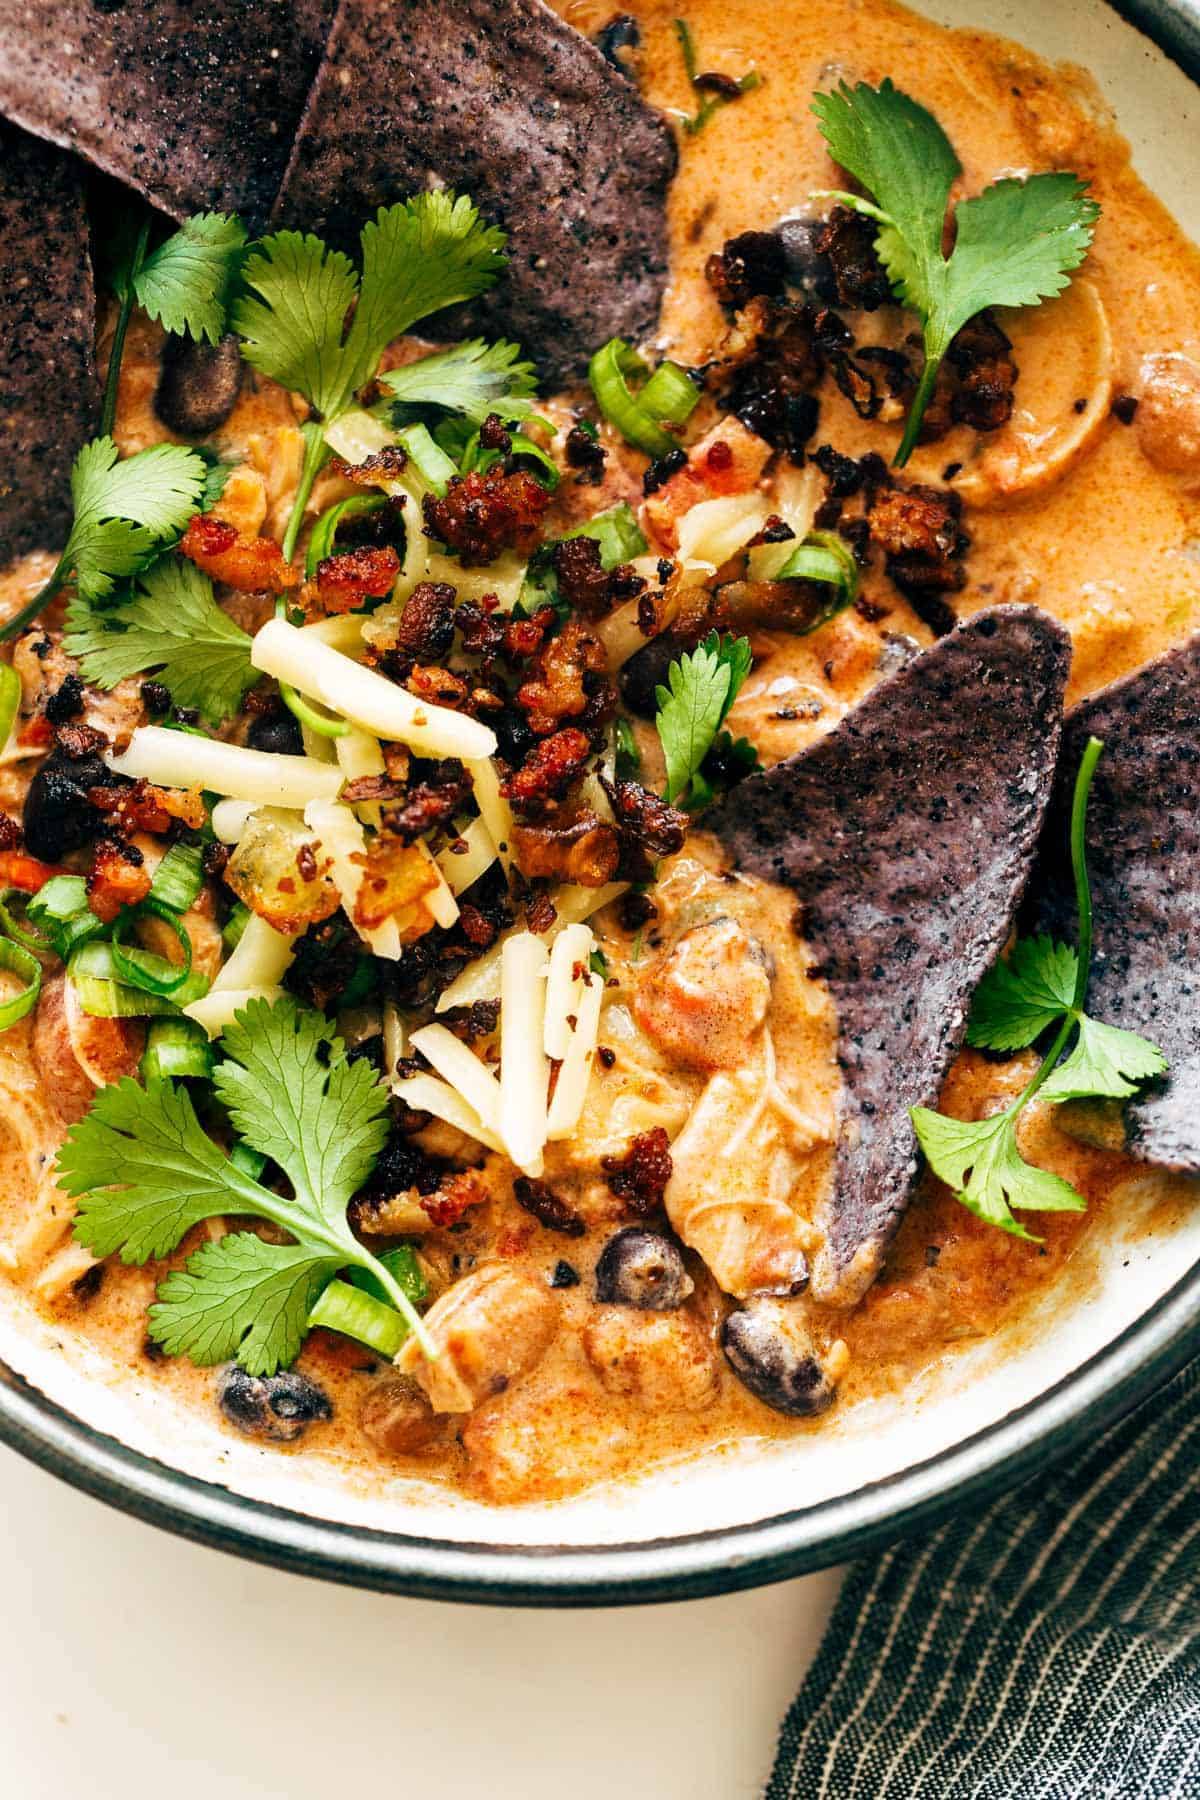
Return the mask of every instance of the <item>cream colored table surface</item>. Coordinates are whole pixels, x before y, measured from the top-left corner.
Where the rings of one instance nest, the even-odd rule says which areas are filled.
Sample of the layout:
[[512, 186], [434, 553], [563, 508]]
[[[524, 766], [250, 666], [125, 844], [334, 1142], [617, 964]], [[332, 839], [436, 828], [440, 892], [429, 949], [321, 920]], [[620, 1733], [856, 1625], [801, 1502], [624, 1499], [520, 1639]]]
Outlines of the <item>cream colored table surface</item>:
[[757, 1794], [769, 1767], [778, 1724], [815, 1649], [838, 1583], [833, 1573], [699, 1603], [587, 1613], [469, 1608], [375, 1596], [277, 1573], [168, 1537], [72, 1491], [1, 1449], [0, 1798], [14, 1800], [355, 1800], [374, 1794], [443, 1800], [741, 1800]]

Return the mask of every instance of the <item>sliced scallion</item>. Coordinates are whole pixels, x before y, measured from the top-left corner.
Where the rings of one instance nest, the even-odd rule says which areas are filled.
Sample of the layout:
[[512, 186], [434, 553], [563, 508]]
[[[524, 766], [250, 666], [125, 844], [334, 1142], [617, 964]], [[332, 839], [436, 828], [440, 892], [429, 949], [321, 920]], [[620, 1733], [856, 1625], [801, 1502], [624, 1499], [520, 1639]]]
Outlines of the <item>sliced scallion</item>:
[[239, 901], [235, 903], [222, 930], [222, 942], [227, 951], [232, 952], [238, 945], [251, 915], [249, 908]]
[[43, 934], [48, 946], [65, 961], [82, 945], [100, 936], [106, 928], [88, 904], [86, 884], [81, 876], [63, 875], [54, 877], [29, 899], [26, 910], [29, 924]]
[[656, 459], [678, 447], [678, 438], [663, 427], [667, 425], [681, 426], [687, 420], [701, 396], [698, 388], [678, 365], [668, 361], [661, 364], [636, 394], [630, 388], [628, 377], [645, 372], [646, 364], [623, 339], [613, 338], [594, 354], [589, 365], [589, 378], [599, 409], [628, 442]]
[[190, 935], [176, 914], [168, 910], [155, 908], [152, 912], [173, 930], [182, 951], [183, 960], [177, 964], [158, 954], [126, 941], [128, 932], [135, 926], [141, 914], [139, 909], [129, 909], [121, 914], [114, 926], [111, 939], [111, 950], [116, 979], [149, 994], [172, 998], [189, 981], [192, 965], [192, 945]]
[[184, 913], [194, 904], [203, 886], [202, 847], [179, 843], [170, 846], [153, 876], [150, 889], [150, 898], [177, 913]]
[[387, 504], [387, 497], [381, 494], [354, 495], [335, 504], [320, 515], [311, 532], [305, 559], [305, 574], [310, 580], [315, 576], [319, 563], [334, 553], [337, 532], [344, 521], [375, 512]]
[[0, 750], [7, 744], [15, 724], [22, 691], [20, 678], [11, 664], [0, 664]]
[[9, 887], [0, 891], [0, 930], [9, 938], [33, 952], [40, 955], [55, 954], [54, 948], [48, 937], [30, 927], [27, 916], [27, 904], [29, 897], [23, 890], [13, 887]]
[[680, 426], [687, 422], [700, 399], [700, 389], [679, 365], [666, 359], [657, 368], [636, 396], [638, 406], [655, 421]]
[[859, 589], [859, 568], [850, 546], [835, 532], [816, 530], [807, 533], [774, 576], [775, 580], [803, 580], [829, 586], [829, 600], [819, 611], [803, 635], [817, 629], [855, 600]]
[[635, 513], [627, 502], [621, 503], [595, 516], [584, 524], [565, 534], [566, 538], [591, 537], [600, 543], [602, 569], [608, 571], [645, 553], [648, 548], [647, 541], [638, 524]]
[[206, 1078], [211, 1076], [215, 1061], [214, 1052], [205, 1031], [190, 1019], [163, 1017], [151, 1021], [140, 1067], [144, 1081], [163, 1079]]
[[[406, 1297], [415, 1305], [421, 1304], [428, 1296], [428, 1286], [415, 1251], [410, 1245], [402, 1245], [381, 1255], [377, 1259], [387, 1270]], [[355, 1268], [348, 1277], [353, 1285], [380, 1299], [387, 1299], [386, 1291], [378, 1278], [365, 1268]]]
[[308, 1327], [323, 1327], [354, 1338], [391, 1360], [395, 1356], [409, 1335], [409, 1326], [400, 1313], [371, 1294], [335, 1278], [325, 1287], [309, 1315]]
[[460, 472], [453, 461], [436, 443], [425, 425], [417, 423], [404, 427], [397, 435], [397, 442], [403, 448], [422, 479], [439, 497], [444, 497], [450, 480]]
[[329, 712], [300, 695], [294, 687], [281, 680], [279, 684], [280, 696], [295, 718], [319, 736], [334, 739], [347, 735], [351, 728], [347, 720]]
[[8, 938], [0, 938], [0, 968], [22, 979], [26, 985], [20, 992], [0, 1001], [0, 1031], [6, 1030], [28, 1014], [36, 1004], [40, 991], [42, 979], [42, 966], [30, 950]]

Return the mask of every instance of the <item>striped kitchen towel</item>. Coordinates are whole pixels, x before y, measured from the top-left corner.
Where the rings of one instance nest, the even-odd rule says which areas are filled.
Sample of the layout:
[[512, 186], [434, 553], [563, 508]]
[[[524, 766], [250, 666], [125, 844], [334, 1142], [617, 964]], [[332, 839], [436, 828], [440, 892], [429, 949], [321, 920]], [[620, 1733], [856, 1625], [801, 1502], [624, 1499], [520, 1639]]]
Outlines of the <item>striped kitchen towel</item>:
[[851, 1570], [818, 1657], [784, 1723], [766, 1800], [1200, 1800], [1200, 1363], [1194, 1363], [1068, 1467], [1043, 1473], [987, 1509], [970, 1508], [949, 1524]]

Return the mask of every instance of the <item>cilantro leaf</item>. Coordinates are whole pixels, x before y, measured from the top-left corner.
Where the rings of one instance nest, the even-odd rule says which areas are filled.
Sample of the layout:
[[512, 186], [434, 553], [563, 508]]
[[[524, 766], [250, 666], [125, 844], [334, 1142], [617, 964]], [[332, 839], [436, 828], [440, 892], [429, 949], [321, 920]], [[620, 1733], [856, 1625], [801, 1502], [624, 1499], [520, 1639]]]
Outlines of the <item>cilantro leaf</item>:
[[216, 604], [210, 579], [188, 561], [168, 556], [137, 576], [129, 599], [101, 609], [78, 597], [68, 607], [64, 648], [79, 659], [85, 680], [109, 690], [124, 678], [157, 670], [177, 706], [197, 709], [214, 728], [237, 711], [247, 690], [259, 678], [250, 661], [251, 638]]
[[[386, 345], [429, 314], [478, 295], [492, 284], [505, 266], [503, 231], [484, 225], [470, 200], [437, 190], [385, 208], [361, 230], [362, 279], [349, 258], [314, 235], [285, 231], [266, 237], [246, 259], [242, 272], [244, 290], [233, 308], [232, 324], [243, 340], [242, 353], [256, 368], [304, 396], [327, 427], [349, 408], [357, 390], [374, 376]], [[290, 560], [313, 482], [326, 452], [320, 428], [307, 429], [305, 462], [282, 548]]]
[[519, 345], [503, 340], [490, 344], [478, 337], [382, 374], [380, 384], [389, 390], [394, 400], [408, 406], [437, 406], [463, 415], [479, 426], [492, 413], [508, 422], [525, 416], [532, 410], [536, 381], [532, 363], [520, 359]]
[[873, 198], [841, 193], [835, 197], [877, 221], [876, 247], [897, 297], [922, 317], [926, 362], [895, 461], [903, 466], [911, 452], [942, 360], [954, 336], [969, 319], [988, 306], [1029, 307], [1060, 292], [1088, 252], [1099, 209], [1080, 180], [1070, 172], [1039, 174], [1022, 181], [1003, 179], [954, 209], [955, 239], [949, 258], [942, 251], [946, 209], [960, 165], [943, 129], [926, 109], [885, 80], [877, 90], [863, 83], [814, 96], [813, 109], [832, 157], [859, 180]]
[[685, 792], [702, 763], [751, 668], [752, 654], [748, 638], [721, 637], [713, 630], [697, 649], [671, 662], [666, 686], [656, 686], [657, 711], [656, 726], [664, 754], [667, 774], [665, 796], [670, 802]]
[[984, 976], [973, 999], [967, 1042], [973, 1046], [1008, 1051], [1024, 1048], [1057, 1022], [1073, 1005], [1078, 972], [1078, 956], [1071, 948], [1044, 936], [1018, 939], [1008, 960], [999, 962]]
[[418, 1335], [424, 1332], [410, 1302], [388, 1269], [356, 1240], [346, 1216], [347, 1201], [368, 1176], [387, 1135], [388, 1094], [365, 1062], [350, 1063], [330, 1021], [286, 997], [273, 1003], [256, 999], [239, 1012], [223, 1041], [224, 1058], [213, 1080], [248, 1148], [276, 1160], [293, 1185], [290, 1196], [269, 1189], [207, 1137], [183, 1085], [154, 1081], [144, 1088], [129, 1078], [99, 1091], [91, 1112], [70, 1130], [57, 1159], [61, 1186], [79, 1202], [74, 1235], [99, 1257], [118, 1252], [125, 1262], [140, 1263], [169, 1254], [193, 1226], [210, 1217], [249, 1215], [274, 1223], [297, 1241], [283, 1247], [237, 1236], [206, 1247], [163, 1283], [150, 1325], [171, 1349], [202, 1361], [237, 1352], [246, 1367], [267, 1374], [294, 1357], [317, 1288], [343, 1266], [368, 1270]]
[[1077, 1015], [1078, 1039], [1067, 1058], [1055, 1067], [1040, 1091], [1042, 1099], [1054, 1102], [1084, 1098], [1128, 1098], [1136, 1091], [1138, 1084], [1166, 1073], [1167, 1060], [1154, 1044], [1134, 1032], [1109, 1025], [1081, 1013]]
[[151, 253], [131, 277], [132, 291], [145, 312], [172, 333], [189, 335], [216, 345], [225, 330], [227, 306], [237, 279], [246, 242], [245, 228], [236, 216], [216, 212], [195, 214]]
[[70, 475], [75, 518], [60, 563], [64, 573], [73, 569], [78, 590], [86, 599], [102, 599], [112, 592], [115, 578], [132, 574], [159, 551], [164, 540], [182, 531], [198, 506], [208, 477], [205, 462], [194, 452], [182, 446], [159, 444], [120, 461], [114, 440], [102, 436], [82, 446]]
[[917, 1138], [934, 1173], [954, 1189], [961, 1203], [983, 1220], [1027, 1241], [1039, 1241], [1013, 1217], [1012, 1208], [1048, 1211], [1083, 1211], [1087, 1203], [1065, 1180], [1026, 1162], [1021, 1156], [1016, 1141], [1016, 1112], [1012, 1108], [991, 1118], [975, 1122], [963, 1122], [919, 1106], [911, 1111]]
[[185, 1270], [172, 1272], [159, 1287], [159, 1301], [149, 1309], [150, 1334], [169, 1355], [187, 1354], [194, 1363], [204, 1367], [236, 1357], [251, 1375], [271, 1374], [295, 1360], [307, 1331], [309, 1314], [321, 1289], [338, 1272], [339, 1260], [299, 1245], [270, 1245], [251, 1233], [236, 1233], [200, 1248], [188, 1261]]

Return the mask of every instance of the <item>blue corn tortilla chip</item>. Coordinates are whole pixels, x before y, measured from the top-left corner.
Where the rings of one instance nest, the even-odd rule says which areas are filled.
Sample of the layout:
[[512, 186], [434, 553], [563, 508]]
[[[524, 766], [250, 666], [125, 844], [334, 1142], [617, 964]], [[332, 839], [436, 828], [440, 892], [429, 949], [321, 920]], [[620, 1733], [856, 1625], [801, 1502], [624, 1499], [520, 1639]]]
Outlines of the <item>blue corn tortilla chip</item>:
[[71, 517], [69, 482], [71, 463], [82, 442], [95, 431], [101, 395], [94, 358], [95, 296], [89, 251], [82, 166], [76, 159], [0, 121], [0, 421], [0, 566], [31, 549], [60, 547]]
[[677, 158], [669, 127], [589, 42], [537, 0], [341, 0], [325, 61], [316, 80], [273, 223], [312, 231], [353, 252], [362, 223], [379, 206], [434, 185], [469, 194], [487, 218], [509, 232], [510, 270], [490, 295], [445, 315], [439, 335], [462, 336], [473, 330], [515, 337], [552, 381], [581, 373], [589, 353], [611, 336], [640, 337], [654, 326], [667, 272], [665, 197]]
[[210, 209], [240, 212], [253, 232], [262, 229], [276, 195], [335, 8], [332, 0], [155, 0], [0, 0], [0, 112], [30, 131], [70, 149], [133, 187], [174, 219]]
[[1137, 1158], [1166, 1168], [1200, 1174], [1200, 641], [1200, 635], [1082, 703], [1067, 718], [1060, 767], [1029, 899], [1027, 927], [1075, 942], [1077, 923], [1069, 854], [1069, 821], [1075, 777], [1089, 736], [1105, 743], [1089, 796], [1086, 849], [1093, 904], [1094, 946], [1087, 1009], [1104, 1023], [1141, 1033], [1157, 1044], [1169, 1061], [1168, 1076], [1124, 1107], [1125, 1147]]
[[909, 1107], [934, 1104], [950, 1063], [963, 1041], [972, 991], [1003, 947], [1027, 881], [1054, 775], [1070, 649], [1068, 634], [1035, 607], [1009, 606], [978, 613], [879, 685], [826, 736], [793, 758], [745, 781], [703, 818], [739, 867], [792, 889], [800, 905], [798, 920], [836, 1004], [842, 1087], [833, 1185], [817, 1222], [824, 1240], [813, 1266], [812, 1297], [830, 1305], [853, 1305], [876, 1276], [912, 1193], [920, 1163]]

